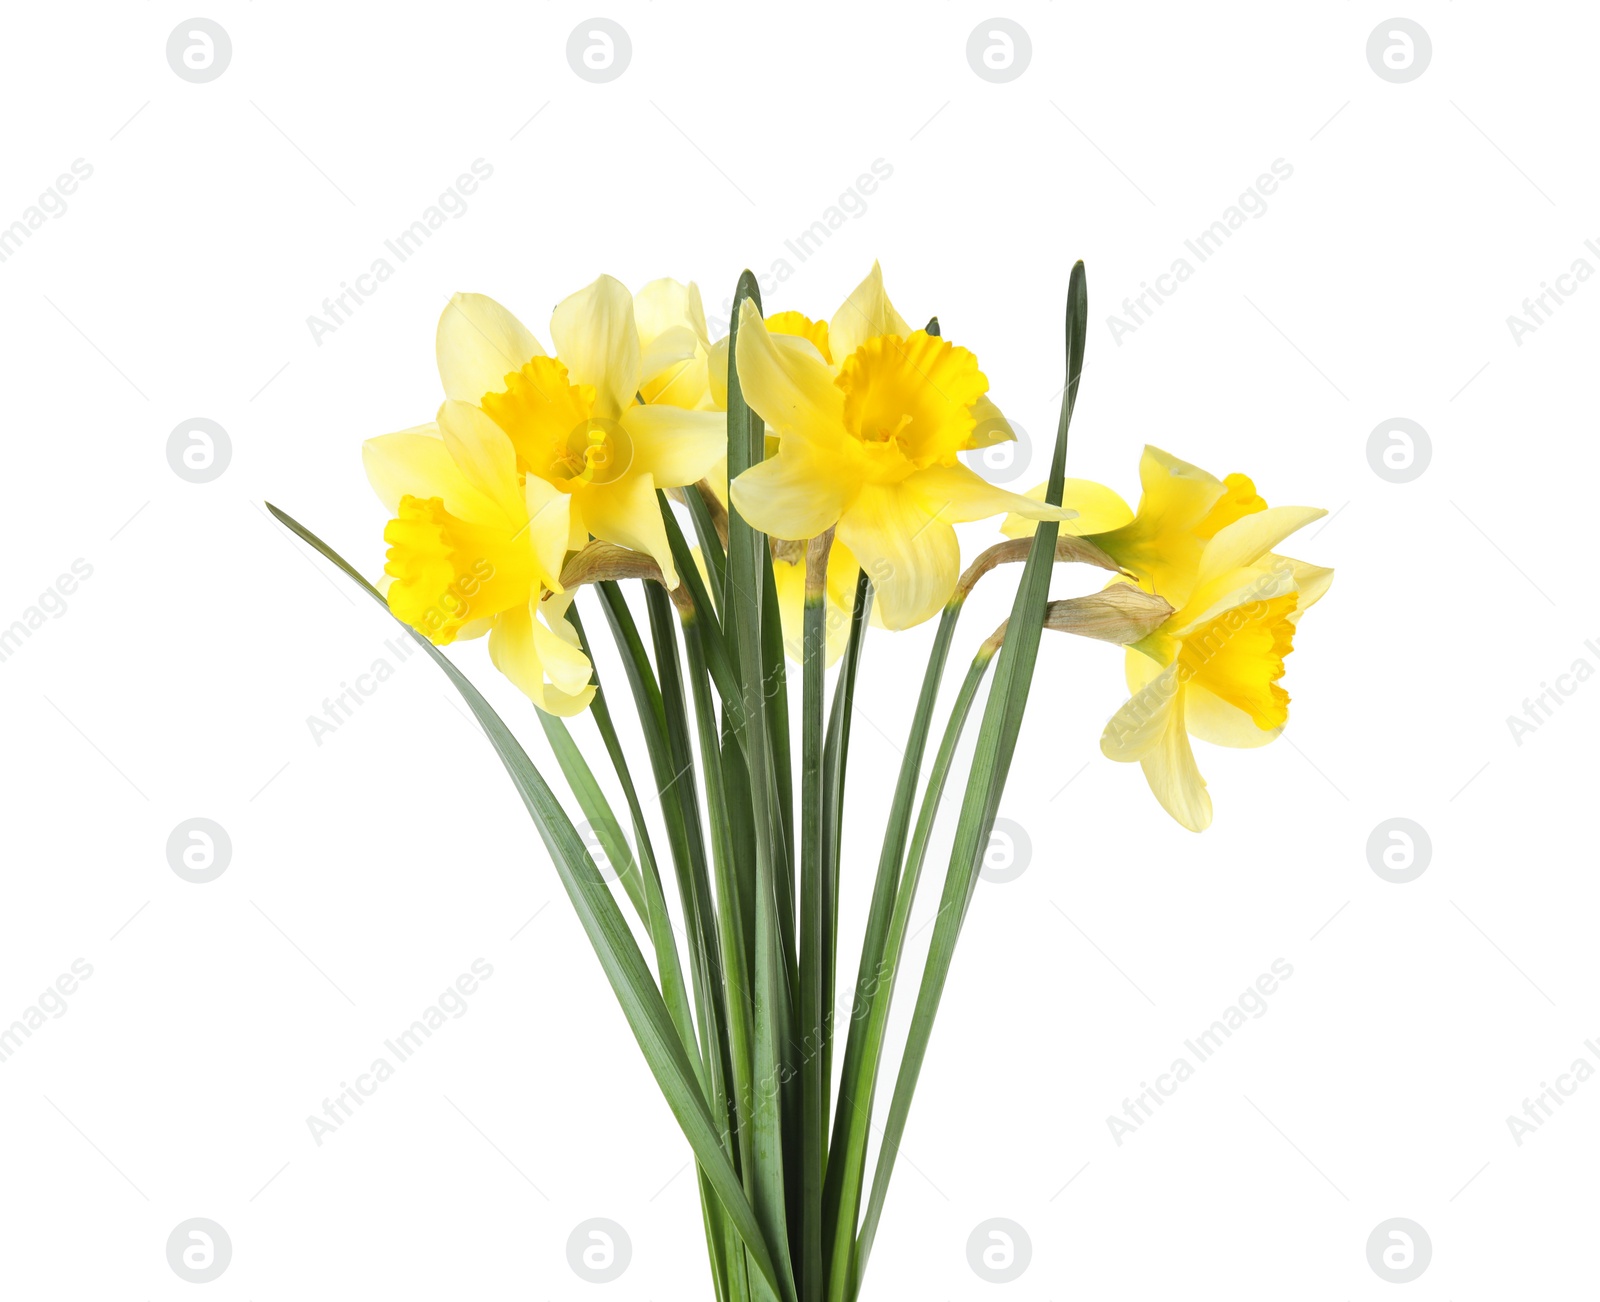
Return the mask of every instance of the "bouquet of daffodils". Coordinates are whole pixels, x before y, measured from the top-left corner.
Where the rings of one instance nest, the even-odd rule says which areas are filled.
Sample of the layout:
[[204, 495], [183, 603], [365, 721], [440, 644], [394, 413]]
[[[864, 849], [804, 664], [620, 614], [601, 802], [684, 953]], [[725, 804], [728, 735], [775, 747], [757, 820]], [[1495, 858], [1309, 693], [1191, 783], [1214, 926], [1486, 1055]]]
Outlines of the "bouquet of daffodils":
[[[712, 343], [695, 286], [656, 280], [636, 295], [608, 276], [560, 302], [549, 323], [553, 354], [507, 309], [479, 294], [453, 297], [438, 322], [437, 359], [445, 397], [434, 422], [366, 442], [365, 469], [389, 515], [384, 578], [376, 588], [292, 518], [276, 514], [407, 625], [472, 707], [520, 794], [695, 1161], [712, 1277], [719, 1302], [849, 1302], [859, 1296], [929, 1039], [1005, 785], [1045, 629], [1123, 645], [1131, 697], [1107, 723], [1100, 746], [1110, 760], [1140, 762], [1155, 798], [1185, 828], [1204, 830], [1212, 807], [1188, 738], [1247, 748], [1271, 742], [1286, 725], [1288, 697], [1280, 682], [1301, 614], [1328, 589], [1332, 573], [1273, 550], [1322, 510], [1267, 505], [1243, 474], [1220, 479], [1154, 448], [1144, 449], [1138, 510], [1105, 486], [1064, 477], [1068, 432], [1081, 376], [1087, 307], [1082, 263], [1067, 288], [1064, 398], [1047, 481], [1023, 496], [995, 488], [958, 456], [1014, 436], [972, 351], [944, 340], [937, 318], [914, 330], [889, 301], [877, 266], [828, 321], [787, 310], [764, 318], [753, 276], [740, 279], [727, 337]], [[869, 625], [899, 631], [938, 618], [888, 813], [853, 984], [840, 987], [839, 894], [869, 885], [840, 880], [853, 700]], [[933, 935], [873, 1162], [867, 1142], [883, 1076], [885, 1035], [926, 853], [956, 751], [988, 679]], [[532, 702], [572, 800], [558, 798], [511, 730], [439, 647], [485, 634], [492, 663]], [[924, 771], [945, 669], [967, 595], [988, 575], [1022, 563], [1008, 620], [982, 635]], [[647, 753], [622, 746], [577, 600], [586, 587], [618, 649]], [[563, 720], [591, 713], [626, 808], [615, 809]], [[1050, 601], [1050, 578], [1058, 564], [1097, 566], [1109, 580], [1095, 595]], [[996, 517], [1003, 537], [963, 568], [954, 524]], [[687, 946], [680, 952], [664, 883], [664, 860], [673, 878]], [[578, 824], [587, 824], [616, 881], [599, 872]], [[642, 632], [627, 593], [637, 583], [648, 623]], [[793, 716], [790, 659], [799, 665], [799, 708]], [[652, 827], [641, 789], [660, 804]]]

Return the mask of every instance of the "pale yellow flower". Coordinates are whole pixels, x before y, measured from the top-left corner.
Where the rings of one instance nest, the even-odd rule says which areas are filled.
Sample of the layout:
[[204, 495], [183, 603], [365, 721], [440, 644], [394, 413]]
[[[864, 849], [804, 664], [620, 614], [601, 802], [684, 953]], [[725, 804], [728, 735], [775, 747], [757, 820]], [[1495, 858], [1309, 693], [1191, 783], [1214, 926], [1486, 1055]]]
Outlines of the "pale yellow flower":
[[[571, 498], [571, 548], [580, 547], [591, 536], [649, 554], [657, 562], [669, 589], [678, 583], [655, 490], [696, 483], [726, 450], [726, 422], [721, 413], [639, 401], [646, 361], [631, 294], [616, 279], [604, 276], [556, 306], [549, 327], [558, 356], [548, 357], [537, 339], [507, 309], [481, 295], [456, 295], [441, 316], [438, 335], [439, 366], [447, 397], [479, 408], [511, 439], [519, 472], [542, 479]], [[650, 365], [680, 355], [688, 341], [680, 340], [651, 352]]]

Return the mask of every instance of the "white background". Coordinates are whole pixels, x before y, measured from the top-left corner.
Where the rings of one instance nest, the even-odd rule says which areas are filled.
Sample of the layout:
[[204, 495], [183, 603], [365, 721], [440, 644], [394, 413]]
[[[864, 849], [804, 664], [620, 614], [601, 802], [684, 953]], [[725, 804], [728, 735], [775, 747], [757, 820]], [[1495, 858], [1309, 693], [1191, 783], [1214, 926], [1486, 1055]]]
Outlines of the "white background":
[[[1197, 747], [1218, 814], [1204, 836], [1183, 832], [1096, 742], [1125, 691], [1117, 651], [1047, 640], [1003, 815], [1027, 830], [1033, 856], [1014, 882], [982, 885], [965, 931], [867, 1282], [869, 1298], [1390, 1297], [1365, 1257], [1372, 1228], [1395, 1216], [1425, 1227], [1434, 1257], [1409, 1296], [1460, 1299], [1590, 1295], [1600, 1083], [1587, 1083], [1519, 1147], [1506, 1123], [1597, 1036], [1592, 729], [1600, 688], [1586, 683], [1519, 746], [1505, 721], [1580, 658], [1600, 668], [1592, 587], [1597, 288], [1585, 285], [1519, 346], [1505, 319], [1600, 240], [1593, 144], [1596, 15], [1577, 6], [1412, 5], [1434, 48], [1424, 76], [1392, 85], [1367, 64], [1367, 36], [1390, 12], [1373, 4], [1088, 6], [1021, 1], [1002, 11], [1031, 33], [1032, 64], [1007, 85], [979, 79], [964, 53], [983, 6], [615, 4], [634, 51], [620, 80], [587, 84], [564, 56], [579, 6], [212, 5], [233, 61], [208, 85], [175, 76], [164, 53], [182, 6], [6, 6], [0, 223], [15, 221], [80, 157], [94, 174], [0, 269], [5, 428], [0, 624], [10, 624], [79, 557], [94, 573], [1, 667], [6, 805], [0, 1023], [9, 1023], [79, 957], [94, 973], [1, 1067], [0, 1293], [20, 1299], [193, 1297], [164, 1258], [172, 1227], [199, 1215], [227, 1228], [234, 1260], [207, 1297], [710, 1298], [688, 1157], [498, 760], [433, 667], [412, 656], [340, 731], [315, 743], [305, 719], [388, 650], [389, 620], [263, 515], [274, 500], [375, 576], [383, 517], [360, 472], [360, 440], [429, 419], [440, 397], [431, 348], [438, 309], [455, 289], [494, 294], [545, 337], [550, 306], [597, 275], [696, 278], [714, 311], [744, 267], [793, 266], [766, 304], [827, 316], [878, 256], [898, 306], [977, 352], [999, 401], [1040, 443], [1019, 488], [1043, 478], [1061, 378], [1061, 315], [1071, 261], [1087, 260], [1093, 321], [1068, 470], [1135, 495], [1143, 442], [1333, 514], [1285, 549], [1339, 571], [1288, 662], [1294, 717], [1284, 742], [1250, 753]], [[930, 628], [868, 640], [852, 756], [844, 928], [855, 937]], [[495, 971], [448, 1026], [320, 1147], [305, 1122], [478, 957]], [[494, 168], [469, 205], [320, 345], [305, 322], [480, 157]], [[1138, 1131], [1117, 1145], [1106, 1122], [1279, 957], [1293, 978]], [[1137, 331], [1116, 341], [1105, 321], [1280, 158], [1293, 177]], [[169, 831], [197, 815], [228, 829], [233, 860], [212, 884], [180, 881], [165, 859]], [[566, 1236], [590, 1216], [625, 1226], [633, 1263], [603, 1290], [568, 1269]], [[168, 432], [194, 415], [220, 422], [233, 444], [227, 472], [198, 486], [168, 468]], [[968, 1234], [994, 1216], [1025, 1228], [1033, 1264], [1002, 1290], [968, 1268]], [[1432, 464], [1399, 486], [1368, 466], [1368, 434], [1397, 415], [1429, 431]], [[1395, 815], [1428, 829], [1432, 863], [1408, 885], [1379, 879], [1366, 838]], [[784, 249], [879, 158], [894, 174], [810, 260]], [[530, 707], [493, 673], [480, 642], [455, 655], [554, 773]], [[970, 605], [947, 685], [1009, 601], [1010, 573]], [[935, 845], [917, 921], [932, 917], [948, 839]]]

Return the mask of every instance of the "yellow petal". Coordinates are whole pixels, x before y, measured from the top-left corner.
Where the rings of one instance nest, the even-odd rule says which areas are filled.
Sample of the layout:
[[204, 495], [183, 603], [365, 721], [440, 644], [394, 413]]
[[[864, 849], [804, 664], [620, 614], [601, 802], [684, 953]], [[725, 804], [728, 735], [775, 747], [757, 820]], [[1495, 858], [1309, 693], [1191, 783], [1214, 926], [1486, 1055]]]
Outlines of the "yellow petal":
[[[959, 546], [953, 527], [926, 512], [914, 491], [905, 491], [903, 485], [866, 484], [838, 521], [838, 538], [849, 547], [874, 586], [874, 603], [886, 629], [909, 628], [935, 615], [950, 598], [959, 574]], [[735, 504], [743, 477], [735, 483]]]
[[967, 449], [975, 449], [1015, 440], [1015, 432], [1008, 421], [990, 398], [985, 394], [972, 404], [971, 412], [977, 423], [968, 437], [965, 445]]
[[727, 388], [729, 357], [729, 336], [725, 335], [709, 346], [707, 362], [707, 381], [711, 407], [715, 410], [725, 411], [727, 407]]
[[660, 566], [666, 587], [675, 588], [678, 582], [652, 476], [645, 472], [628, 474], [613, 482], [589, 484], [575, 493], [585, 526], [596, 538], [649, 554]]
[[1049, 506], [1040, 500], [1009, 492], [994, 485], [960, 463], [950, 466], [935, 466], [916, 472], [904, 481], [905, 488], [916, 491], [927, 514], [951, 523], [969, 522], [1009, 511], [1034, 520], [1071, 520], [1076, 513], [1069, 508]]
[[515, 449], [504, 431], [477, 406], [459, 401], [450, 400], [440, 405], [438, 423], [445, 446], [463, 475], [473, 487], [497, 504], [509, 522], [520, 524], [524, 500], [517, 474]]
[[1271, 561], [1287, 563], [1291, 567], [1298, 596], [1296, 618], [1325, 595], [1331, 585], [1334, 573], [1331, 568], [1320, 567], [1286, 557], [1272, 556]]
[[1245, 515], [1265, 510], [1268, 504], [1256, 492], [1253, 481], [1243, 474], [1233, 473], [1224, 478], [1225, 491], [1195, 530], [1201, 538], [1210, 539], [1222, 528]]
[[741, 390], [748, 405], [783, 436], [799, 435], [830, 449], [847, 441], [843, 431], [844, 394], [834, 385], [832, 372], [813, 351], [778, 346], [749, 299], [742, 304], [737, 341], [737, 363]]
[[1203, 832], [1212, 822], [1212, 803], [1194, 757], [1185, 723], [1186, 692], [1179, 695], [1167, 717], [1166, 726], [1156, 744], [1140, 760], [1147, 781], [1154, 795], [1171, 816], [1189, 831]]
[[[577, 696], [589, 685], [592, 677], [592, 667], [587, 657], [576, 643], [576, 639], [569, 641], [546, 624], [545, 620], [552, 617], [546, 612], [532, 610], [531, 629], [535, 652], [542, 664], [545, 675], [558, 691], [570, 696]], [[571, 631], [563, 617], [560, 621], [561, 626]]]
[[436, 333], [436, 356], [441, 379], [447, 399], [478, 403], [485, 393], [504, 391], [506, 374], [520, 370], [532, 358], [544, 355], [544, 350], [530, 331], [511, 313], [493, 299], [483, 295], [459, 293], [453, 296], [441, 314]]
[[[1162, 740], [1182, 689], [1178, 665], [1174, 663], [1156, 672], [1123, 704], [1107, 723], [1101, 738], [1101, 752], [1114, 761], [1127, 762], [1141, 759]], [[1129, 651], [1129, 664], [1138, 653]]]
[[1246, 515], [1223, 528], [1205, 544], [1199, 566], [1199, 582], [1204, 583], [1225, 572], [1254, 564], [1292, 533], [1328, 513], [1320, 508], [1286, 506], [1266, 509]]
[[567, 551], [572, 550], [572, 496], [534, 475], [528, 475], [524, 489], [530, 543], [541, 571], [539, 579], [541, 586], [560, 592], [559, 577]]
[[595, 692], [592, 684], [574, 693], [565, 692], [546, 681], [546, 669], [539, 655], [539, 648], [544, 639], [536, 640], [534, 630], [538, 622], [531, 607], [524, 605], [503, 613], [495, 621], [489, 640], [490, 657], [495, 666], [539, 708], [550, 714], [566, 717], [578, 714], [587, 707]]
[[1257, 748], [1276, 740], [1283, 730], [1281, 726], [1268, 729], [1259, 728], [1249, 714], [1196, 683], [1189, 683], [1185, 689], [1185, 713], [1186, 725], [1191, 734], [1209, 743], [1232, 748]]
[[659, 488], [677, 487], [695, 483], [708, 475], [719, 459], [726, 457], [727, 443], [726, 413], [714, 411], [691, 411], [668, 405], [649, 404], [635, 406], [624, 412], [620, 423], [631, 444], [631, 465], [639, 471], [650, 472]]
[[801, 439], [783, 439], [776, 455], [756, 464], [734, 480], [729, 490], [734, 507], [754, 528], [775, 538], [801, 540], [817, 536], [839, 521], [860, 483], [851, 486], [838, 472], [836, 465]]
[[435, 423], [430, 425], [370, 439], [363, 444], [363, 463], [370, 482], [391, 517], [398, 516], [401, 497], [440, 498], [451, 515], [478, 523], [501, 523], [504, 519], [503, 509], [490, 497], [469, 482], [452, 457]]
[[803, 339], [813, 346], [821, 359], [832, 366], [834, 361], [831, 351], [828, 324], [824, 321], [814, 321], [798, 311], [791, 310], [773, 314], [766, 319], [768, 331], [775, 335], [789, 336]]
[[[1133, 520], [1134, 513], [1124, 500], [1111, 489], [1094, 481], [1068, 478], [1063, 481], [1063, 506], [1078, 512], [1076, 517], [1062, 524], [1061, 533], [1080, 536], [1098, 534], [1121, 528]], [[1029, 537], [1036, 531], [1038, 521], [1015, 512], [1007, 516], [1000, 530], [1007, 537]], [[1024, 496], [1033, 501], [1043, 502], [1048, 484], [1042, 483], [1028, 490]]]
[[646, 377], [655, 376], [670, 365], [691, 357], [702, 343], [708, 342], [705, 318], [698, 288], [693, 284], [685, 285], [668, 277], [647, 283], [634, 297], [633, 308], [641, 345], [641, 372]]
[[894, 308], [885, 291], [880, 264], [876, 260], [869, 274], [851, 293], [827, 325], [832, 357], [841, 363], [869, 339], [887, 335], [909, 336], [913, 330]]
[[566, 367], [573, 383], [592, 385], [596, 391], [595, 414], [614, 420], [635, 401], [641, 378], [641, 350], [631, 294], [621, 282], [604, 274], [588, 286], [558, 303], [552, 315], [551, 332], [556, 351]]

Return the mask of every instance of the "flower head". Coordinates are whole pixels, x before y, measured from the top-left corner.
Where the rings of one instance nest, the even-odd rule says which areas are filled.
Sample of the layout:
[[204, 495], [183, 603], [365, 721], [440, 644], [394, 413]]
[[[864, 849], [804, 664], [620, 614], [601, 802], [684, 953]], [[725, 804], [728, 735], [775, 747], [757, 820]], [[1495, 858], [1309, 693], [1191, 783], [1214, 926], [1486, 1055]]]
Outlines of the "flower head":
[[671, 386], [671, 368], [692, 359], [698, 339], [659, 330], [663, 292], [655, 289], [645, 303], [651, 348], [647, 356], [631, 293], [617, 280], [604, 276], [556, 306], [550, 324], [557, 357], [547, 356], [536, 338], [503, 307], [483, 295], [455, 295], [441, 316], [438, 334], [439, 368], [448, 397], [479, 408], [511, 441], [519, 474], [539, 478], [571, 499], [572, 546], [581, 546], [589, 535], [651, 555], [670, 588], [677, 580], [655, 490], [695, 483], [726, 451], [726, 423], [722, 413], [642, 400], [643, 382], [650, 379], [658, 394]]
[[1126, 675], [1132, 695], [1107, 724], [1101, 739], [1102, 752], [1115, 761], [1139, 761], [1153, 793], [1172, 817], [1189, 830], [1202, 831], [1212, 822], [1212, 804], [1189, 742], [1191, 734], [1211, 743], [1232, 747], [1260, 747], [1278, 738], [1287, 723], [1290, 697], [1281, 683], [1301, 615], [1328, 590], [1333, 572], [1274, 554], [1272, 549], [1289, 534], [1327, 513], [1317, 508], [1285, 507], [1268, 509], [1263, 506], [1227, 522], [1201, 543], [1192, 572], [1174, 576], [1186, 596], [1171, 618], [1127, 651]]
[[438, 645], [489, 634], [491, 658], [542, 710], [563, 715], [580, 712], [593, 696], [590, 665], [563, 616], [571, 595], [560, 593], [559, 573], [570, 535], [569, 499], [539, 478], [518, 476], [510, 440], [478, 409], [460, 401], [446, 401], [435, 424], [369, 440], [362, 449], [368, 476], [392, 517], [383, 534], [389, 545], [385, 573], [390, 610]]
[[1068, 519], [1073, 513], [994, 488], [959, 461], [958, 454], [1011, 434], [987, 396], [988, 382], [972, 352], [909, 326], [888, 300], [877, 265], [824, 328], [797, 313], [784, 313], [765, 323], [749, 301], [743, 306], [737, 337], [737, 368], [744, 397], [777, 436], [776, 453], [742, 474], [731, 487], [734, 505], [756, 529], [780, 539], [809, 540], [832, 526], [874, 582], [876, 611], [889, 629], [907, 628], [935, 614], [953, 592], [959, 571], [959, 549], [953, 525], [1010, 510], [1037, 519]]

